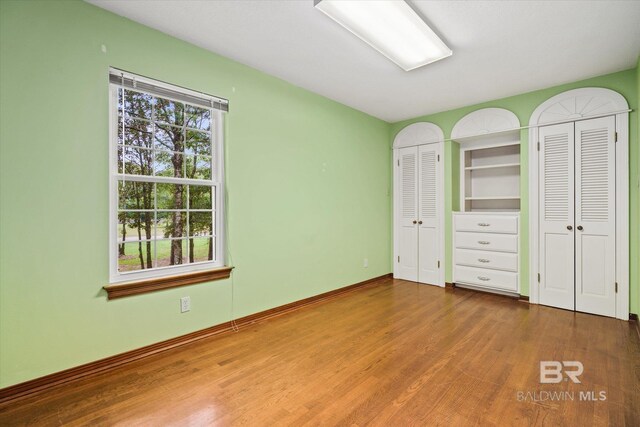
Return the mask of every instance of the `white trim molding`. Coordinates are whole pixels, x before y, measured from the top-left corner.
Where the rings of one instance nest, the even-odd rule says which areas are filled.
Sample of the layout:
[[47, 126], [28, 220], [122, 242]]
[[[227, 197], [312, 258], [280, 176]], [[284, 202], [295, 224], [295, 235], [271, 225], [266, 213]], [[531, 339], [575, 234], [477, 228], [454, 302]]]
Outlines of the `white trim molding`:
[[502, 132], [519, 129], [520, 125], [518, 117], [512, 112], [508, 110], [500, 108], [484, 108], [472, 112], [466, 115], [457, 121], [451, 132], [451, 139], [453, 140]]
[[444, 134], [442, 130], [438, 125], [428, 122], [417, 122], [407, 126], [398, 132], [394, 139], [393, 148], [395, 149], [433, 143], [444, 142]]
[[553, 123], [577, 121], [606, 116], [615, 116], [617, 137], [616, 151], [616, 280], [618, 287], [616, 298], [616, 319], [629, 320], [629, 156], [629, 107], [625, 98], [620, 94], [612, 90], [604, 88], [587, 87], [567, 91], [554, 96], [539, 105], [532, 114], [529, 123], [529, 236], [530, 244], [529, 263], [530, 303], [538, 304], [539, 300], [538, 265], [538, 249], [539, 227], [538, 154], [537, 145], [540, 126]]
[[[393, 143], [393, 162], [392, 169], [395, 178], [395, 168], [399, 159], [398, 154], [398, 149], [403, 148], [431, 144], [436, 144], [440, 156], [438, 172], [438, 181], [439, 183], [437, 191], [438, 202], [440, 207], [438, 228], [439, 226], [440, 267], [438, 277], [438, 283], [433, 284], [445, 288], [446, 255], [445, 242], [445, 166], [444, 134], [442, 130], [438, 125], [428, 122], [418, 122], [408, 125], [397, 133]], [[395, 276], [397, 263], [396, 264], [395, 259], [399, 251], [398, 231], [399, 205], [397, 198], [399, 194], [399, 183], [394, 178], [393, 189], [394, 195], [393, 202], [393, 242], [394, 258], [392, 261]]]
[[564, 92], [554, 96], [546, 101], [536, 108], [531, 117], [529, 122], [529, 126], [537, 126], [559, 122], [578, 120], [605, 115], [613, 115], [621, 111], [628, 110], [628, 104], [624, 97], [618, 93], [609, 89], [601, 88], [581, 88]]

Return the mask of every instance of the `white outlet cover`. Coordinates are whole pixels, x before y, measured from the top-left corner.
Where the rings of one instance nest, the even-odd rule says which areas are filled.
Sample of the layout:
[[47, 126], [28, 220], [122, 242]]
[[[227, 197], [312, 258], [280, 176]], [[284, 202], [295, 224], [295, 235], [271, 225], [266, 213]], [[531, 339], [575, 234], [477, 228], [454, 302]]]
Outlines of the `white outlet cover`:
[[190, 297], [188, 296], [186, 297], [182, 297], [180, 301], [181, 305], [181, 313], [187, 312], [190, 311]]

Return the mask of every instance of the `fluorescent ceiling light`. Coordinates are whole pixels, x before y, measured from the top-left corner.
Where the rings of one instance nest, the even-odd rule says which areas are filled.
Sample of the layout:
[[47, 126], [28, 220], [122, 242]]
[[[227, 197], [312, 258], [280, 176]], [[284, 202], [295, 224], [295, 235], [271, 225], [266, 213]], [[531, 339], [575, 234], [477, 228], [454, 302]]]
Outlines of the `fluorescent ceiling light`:
[[315, 0], [315, 7], [370, 45], [406, 71], [420, 67], [452, 55], [452, 52], [404, 0], [377, 0], [373, 1], [355, 0]]

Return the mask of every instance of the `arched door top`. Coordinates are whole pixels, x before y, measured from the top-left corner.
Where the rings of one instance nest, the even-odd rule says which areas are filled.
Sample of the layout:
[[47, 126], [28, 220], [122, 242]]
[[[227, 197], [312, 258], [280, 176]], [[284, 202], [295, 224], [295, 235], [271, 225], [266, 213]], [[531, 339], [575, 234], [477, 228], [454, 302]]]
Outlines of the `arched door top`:
[[629, 109], [628, 104], [625, 98], [619, 93], [609, 89], [603, 88], [590, 87], [575, 89], [563, 92], [550, 98], [538, 106], [531, 116], [529, 125], [534, 126], [538, 125], [564, 121], [578, 120], [585, 117], [618, 113]]
[[409, 125], [402, 129], [396, 136], [394, 140], [393, 147], [395, 149], [431, 143], [444, 142], [444, 134], [441, 128], [434, 123], [426, 122], [418, 122]]
[[450, 136], [453, 140], [466, 137], [476, 136], [517, 129], [520, 128], [520, 122], [516, 115], [511, 111], [501, 108], [484, 108], [472, 112], [461, 118], [455, 125]]

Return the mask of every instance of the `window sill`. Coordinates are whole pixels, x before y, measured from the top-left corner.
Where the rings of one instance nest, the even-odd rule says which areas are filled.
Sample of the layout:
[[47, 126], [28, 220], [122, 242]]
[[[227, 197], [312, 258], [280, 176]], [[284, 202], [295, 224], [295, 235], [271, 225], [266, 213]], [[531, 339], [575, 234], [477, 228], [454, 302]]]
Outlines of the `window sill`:
[[108, 300], [146, 293], [183, 286], [230, 278], [232, 267], [222, 267], [209, 270], [195, 272], [177, 275], [154, 278], [131, 282], [112, 284], [102, 287], [106, 290]]

